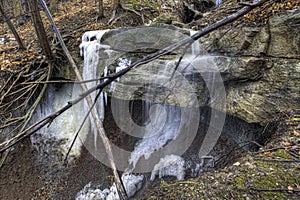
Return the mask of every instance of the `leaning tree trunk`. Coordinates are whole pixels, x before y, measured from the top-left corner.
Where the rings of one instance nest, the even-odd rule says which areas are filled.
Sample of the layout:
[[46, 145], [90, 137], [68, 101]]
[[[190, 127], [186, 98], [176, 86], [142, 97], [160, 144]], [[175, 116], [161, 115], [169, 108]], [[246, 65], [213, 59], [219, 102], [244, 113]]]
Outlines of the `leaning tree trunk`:
[[12, 33], [13, 33], [14, 37], [15, 37], [20, 49], [23, 50], [25, 49], [24, 45], [21, 39], [14, 26], [6, 14], [2, 5], [2, 0], [0, 3], [0, 12], [4, 20], [4, 22], [5, 20], [7, 24]]
[[31, 13], [32, 11], [31, 17], [34, 25], [35, 31], [37, 35], [39, 42], [48, 60], [51, 61], [53, 60], [53, 55], [49, 44], [44, 26], [38, 9], [37, 1], [35, 0], [29, 0], [29, 6]]

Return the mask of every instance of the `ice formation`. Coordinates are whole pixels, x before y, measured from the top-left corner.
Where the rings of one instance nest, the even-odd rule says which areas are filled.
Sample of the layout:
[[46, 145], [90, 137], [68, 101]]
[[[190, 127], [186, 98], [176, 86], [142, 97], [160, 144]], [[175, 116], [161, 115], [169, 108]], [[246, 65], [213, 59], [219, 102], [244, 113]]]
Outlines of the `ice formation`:
[[[196, 56], [200, 55], [201, 51], [199, 40], [197, 40], [193, 42], [191, 47], [192, 53], [191, 51], [192, 55]], [[190, 30], [190, 36], [191, 36], [198, 32], [199, 31]]]
[[128, 174], [124, 173], [122, 176], [122, 180], [128, 197], [133, 197], [136, 193], [137, 192], [142, 188], [144, 177], [143, 175], [138, 175]]
[[166, 155], [165, 157], [160, 159], [159, 163], [157, 163], [154, 167], [153, 172], [152, 170], [150, 180], [153, 181], [157, 175], [161, 178], [165, 176], [176, 176], [178, 180], [183, 180], [185, 176], [185, 160], [181, 157], [180, 156], [171, 154], [172, 155]]
[[[129, 158], [128, 162], [134, 169], [140, 159], [143, 155], [145, 159], [149, 159], [153, 153], [160, 150], [171, 141], [176, 139], [176, 138], [182, 130], [180, 130], [181, 125], [189, 122], [185, 122], [181, 115], [181, 108], [179, 107], [166, 105], [160, 105], [160, 109], [156, 109], [153, 116], [149, 114], [155, 105], [159, 105], [149, 101], [145, 101], [143, 107], [143, 117], [148, 120], [144, 123], [145, 127], [144, 137], [137, 143]], [[106, 65], [101, 73], [98, 68], [100, 57], [99, 51], [104, 50], [108, 51], [109, 47], [101, 44], [101, 39], [106, 30], [103, 31], [94, 31], [86, 32], [82, 37], [82, 43], [80, 46], [80, 50], [81, 54], [84, 58], [83, 78], [86, 80], [99, 78], [99, 77], [103, 71], [103, 76], [107, 76], [109, 72]], [[157, 175], [160, 179], [165, 176], [175, 176], [179, 181], [185, 178], [185, 161], [181, 156], [170, 154], [172, 155], [167, 155], [156, 164], [151, 174], [151, 180], [153, 181]], [[87, 184], [77, 195], [76, 199], [119, 199], [115, 183], [109, 188], [103, 190], [91, 188], [91, 184]], [[136, 176], [132, 174], [123, 174], [122, 179], [128, 196], [131, 197], [142, 187], [143, 176]], [[131, 65], [130, 60], [123, 58], [119, 58], [115, 73], [116, 73]], [[101, 119], [104, 119], [104, 105], [107, 100], [105, 92], [101, 98], [100, 104], [97, 111]], [[201, 54], [201, 50], [199, 41], [195, 41], [192, 45], [191, 54], [196, 56]], [[111, 83], [110, 90], [111, 92], [115, 90], [116, 82], [120, 81], [120, 77]], [[89, 88], [95, 86], [97, 82], [91, 82], [87, 84]], [[95, 138], [95, 149], [96, 145], [97, 135], [96, 130], [93, 130]], [[160, 128], [156, 129], [148, 124], [154, 124], [159, 126]], [[197, 32], [191, 30], [190, 32], [191, 36]], [[149, 84], [149, 90], [151, 90], [151, 84]], [[165, 69], [168, 70], [168, 63]], [[90, 126], [94, 127], [93, 122]], [[93, 99], [96, 94], [93, 94]]]
[[[43, 128], [36, 134], [31, 137], [31, 141], [33, 145], [43, 157], [45, 155], [54, 161], [62, 161], [67, 152], [70, 147], [71, 143], [78, 128], [78, 124], [82, 122], [84, 115], [82, 115], [82, 104], [78, 104], [71, 109], [62, 114], [59, 118], [54, 120], [51, 124], [49, 128]], [[80, 46], [80, 53], [84, 58], [83, 79], [85, 80], [98, 78], [97, 75], [97, 67], [99, 60], [99, 56], [98, 51], [102, 49], [106, 49], [110, 46], [99, 44], [102, 37], [107, 30], [103, 30], [101, 31], [90, 31], [85, 33], [82, 37], [82, 42]], [[31, 121], [33, 123], [55, 112], [63, 106], [67, 104], [69, 100], [78, 94], [72, 94], [73, 85], [66, 84], [60, 88], [54, 88], [54, 86], [50, 85], [47, 92], [47, 98], [39, 104]], [[103, 92], [100, 96], [101, 101], [97, 105], [96, 109], [102, 121], [104, 118], [104, 101], [107, 97]], [[77, 139], [73, 147], [69, 157], [73, 158], [75, 157], [79, 157], [82, 145], [80, 140]], [[86, 87], [90, 88], [96, 85], [96, 82], [88, 82]], [[83, 132], [87, 133], [87, 125], [85, 125], [80, 138], [84, 139]], [[96, 95], [96, 93], [91, 94], [93, 100]], [[87, 105], [85, 105], [85, 111], [88, 111]], [[94, 123], [92, 119], [90, 123]], [[43, 137], [39, 136], [43, 133]], [[95, 134], [95, 142], [96, 138], [97, 134]], [[93, 131], [96, 132], [95, 128]]]
[[[87, 48], [91, 45], [100, 44], [102, 36], [109, 30], [101, 30], [99, 31], [89, 31], [84, 33], [82, 37], [82, 41], [79, 47], [80, 49], [80, 56], [84, 57], [85, 59], [85, 53]], [[101, 44], [102, 48], [106, 49], [111, 48], [107, 45], [102, 45]]]
[[[96, 188], [98, 189], [93, 189], [91, 183], [88, 183], [76, 196], [76, 200], [107, 200], [109, 195], [111, 199], [119, 199], [119, 196], [118, 196], [115, 184], [112, 185], [110, 189], [107, 189], [107, 188], [103, 190]], [[111, 198], [114, 197], [116, 198]]]
[[[99, 78], [102, 75], [97, 71], [99, 71], [98, 66], [100, 58], [99, 51], [111, 48], [107, 45], [104, 45], [100, 43], [102, 36], [109, 30], [102, 30], [100, 31], [89, 31], [85, 33], [82, 37], [82, 42], [80, 45], [80, 55], [84, 57], [84, 65], [82, 75], [84, 80], [90, 80]], [[101, 92], [98, 100], [94, 110], [98, 114], [101, 121], [104, 121], [105, 106], [104, 106], [107, 102], [107, 96], [105, 92]], [[91, 131], [94, 136], [94, 145], [97, 149], [97, 143], [98, 131], [94, 123], [92, 116], [90, 114], [91, 127]], [[97, 85], [100, 81], [92, 81], [86, 83], [87, 88], [89, 89]], [[106, 66], [103, 71], [103, 76], [107, 76], [108, 70]], [[89, 107], [86, 101], [84, 107], [86, 112], [88, 113]], [[96, 96], [96, 92], [90, 94], [93, 101]]]
[[[123, 58], [119, 58], [119, 62], [118, 65], [115, 70], [115, 73], [117, 73], [122, 70], [129, 66], [130, 66], [131, 62], [130, 60]], [[116, 82], [120, 81], [120, 78], [117, 78], [116, 80], [112, 82], [110, 88], [110, 92], [113, 92], [115, 90], [115, 86]]]
[[[101, 190], [97, 188], [96, 189], [92, 188], [91, 183], [88, 183], [76, 196], [76, 200], [120, 200], [115, 183], [110, 187], [110, 189], [107, 188], [103, 190]], [[139, 175], [127, 174], [124, 173], [121, 178], [125, 188], [127, 194], [129, 198], [134, 196], [141, 188], [143, 184], [144, 177], [143, 175]]]
[[[35, 134], [31, 136], [31, 141], [33, 146], [37, 149], [41, 156], [45, 156], [49, 157], [53, 161], [63, 161], [62, 157], [65, 156], [71, 144], [78, 127], [78, 123], [79, 125], [83, 119], [82, 112], [80, 108], [80, 104], [76, 104], [73, 108], [66, 111], [51, 123], [49, 127], [45, 127], [41, 129]], [[34, 113], [30, 123], [34, 123], [52, 114], [61, 108], [62, 106], [67, 104], [70, 99], [72, 99], [73, 84], [64, 84], [61, 88], [56, 88], [53, 85], [49, 85], [46, 93], [47, 95], [45, 99], [40, 103]], [[69, 158], [79, 157], [81, 149], [82, 144], [80, 140], [76, 140], [76, 141], [70, 153]], [[88, 131], [85, 125], [82, 132], [80, 135], [81, 139], [85, 137], [83, 134]]]
[[222, 0], [216, 0], [216, 4], [215, 2], [216, 6], [219, 6], [222, 2]]
[[[170, 141], [176, 139], [176, 137], [180, 131], [178, 130], [179, 128], [180, 123], [184, 123], [181, 120], [181, 108], [172, 106], [165, 105], [163, 109], [158, 110], [159, 113], [155, 114], [156, 118], [156, 122], [159, 123], [161, 122], [160, 117], [160, 113], [165, 111], [167, 115], [167, 119], [163, 125], [162, 124], [163, 128], [158, 132], [153, 134], [152, 130], [157, 130], [155, 129], [149, 128], [145, 134], [145, 135], [150, 137], [144, 137], [138, 144], [135, 148], [131, 155], [129, 159], [129, 164], [132, 164], [134, 168], [141, 157], [144, 155], [145, 159], [149, 159], [152, 153], [159, 150], [160, 149]], [[162, 114], [161, 116], [165, 115], [166, 114]]]

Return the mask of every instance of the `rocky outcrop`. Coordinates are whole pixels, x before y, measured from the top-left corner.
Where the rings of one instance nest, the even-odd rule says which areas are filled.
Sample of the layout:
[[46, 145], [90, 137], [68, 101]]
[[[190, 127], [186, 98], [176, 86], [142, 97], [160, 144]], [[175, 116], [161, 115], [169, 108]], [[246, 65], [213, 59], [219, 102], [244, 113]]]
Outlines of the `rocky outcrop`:
[[287, 12], [270, 18], [268, 24], [263, 27], [250, 27], [234, 28], [229, 30], [217, 30], [200, 39], [205, 46], [208, 52], [230, 55], [251, 56], [266, 56], [284, 58], [300, 58], [300, 37], [299, 33], [300, 25], [300, 10], [288, 11]]
[[[300, 10], [293, 10], [283, 14], [270, 18], [268, 24], [264, 27], [259, 28], [247, 27], [230, 31], [224, 34], [224, 30], [219, 30], [212, 33], [208, 36], [200, 40], [208, 47], [208, 51], [213, 54], [220, 54], [242, 58], [255, 59], [260, 56], [264, 63], [259, 64], [251, 70], [245, 66], [241, 66], [240, 70], [245, 69], [247, 73], [252, 74], [255, 78], [251, 80], [241, 81], [242, 80], [228, 82], [227, 89], [227, 112], [235, 116], [237, 116], [249, 122], [256, 122], [262, 124], [274, 119], [278, 114], [289, 109], [299, 108], [300, 104], [300, 89], [299, 91], [300, 80]], [[234, 73], [230, 73], [230, 77]]]
[[[300, 10], [295, 10], [271, 18], [265, 27], [245, 27], [228, 31], [222, 30], [217, 30], [200, 39], [201, 47], [196, 53], [203, 53], [204, 48], [209, 54], [195, 58], [195, 49], [200, 48], [194, 45], [192, 49], [187, 49], [188, 56], [183, 59], [178, 67], [177, 63], [182, 51], [177, 51], [135, 69], [123, 76], [119, 82], [114, 84], [114, 88], [107, 89], [109, 94], [120, 99], [141, 99], [174, 105], [178, 105], [186, 107], [208, 105], [216, 109], [221, 109], [220, 103], [226, 104], [227, 113], [240, 118], [250, 123], [257, 123], [264, 125], [271, 121], [280, 113], [300, 106], [299, 88], [300, 82]], [[104, 70], [104, 66], [110, 65], [108, 71], [114, 71], [118, 64], [117, 58], [126, 58], [132, 62], [156, 50], [167, 46], [189, 35], [189, 30], [175, 28], [171, 26], [165, 27], [157, 27], [131, 28], [113, 30], [106, 33], [100, 41], [111, 48], [98, 53], [100, 61], [98, 65], [100, 73]], [[209, 87], [218, 88], [218, 85], [224, 85], [226, 93], [226, 102], [220, 102], [213, 104], [220, 91], [216, 89], [213, 95]], [[215, 78], [219, 73], [223, 79]], [[196, 95], [198, 102], [194, 103]], [[172, 73], [176, 67], [176, 73]]]

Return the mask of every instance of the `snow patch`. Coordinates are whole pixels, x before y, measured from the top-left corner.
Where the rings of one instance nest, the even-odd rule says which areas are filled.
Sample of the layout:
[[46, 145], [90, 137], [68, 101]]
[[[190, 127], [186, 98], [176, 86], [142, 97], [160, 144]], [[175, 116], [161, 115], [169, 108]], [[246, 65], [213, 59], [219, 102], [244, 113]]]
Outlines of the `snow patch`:
[[[118, 200], [120, 199], [117, 191], [116, 185], [114, 182], [112, 185], [109, 189], [107, 188], [103, 190], [96, 188], [96, 189], [92, 187], [91, 183], [88, 183], [76, 196], [76, 200]], [[125, 188], [127, 194], [129, 198], [134, 196], [141, 188], [143, 184], [144, 177], [143, 175], [139, 175], [127, 174], [124, 173], [121, 178]]]

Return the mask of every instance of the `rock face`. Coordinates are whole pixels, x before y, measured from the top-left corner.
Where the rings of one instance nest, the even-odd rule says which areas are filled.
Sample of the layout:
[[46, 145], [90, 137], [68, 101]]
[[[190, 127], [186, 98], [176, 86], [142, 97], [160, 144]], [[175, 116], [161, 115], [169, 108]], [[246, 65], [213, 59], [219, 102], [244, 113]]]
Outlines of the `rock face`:
[[234, 71], [244, 69], [247, 74], [253, 78], [242, 79], [235, 81], [229, 81], [226, 87], [227, 97], [227, 112], [233, 115], [241, 118], [249, 122], [256, 122], [261, 124], [265, 124], [270, 120], [274, 119], [276, 115], [288, 109], [299, 108], [300, 104], [300, 91], [299, 89], [300, 79], [300, 10], [294, 10], [271, 18], [265, 27], [259, 28], [255, 28], [245, 27], [241, 29], [237, 29], [224, 34], [224, 30], [215, 31], [208, 36], [201, 39], [205, 45], [210, 53], [227, 55], [245, 59], [253, 59], [258, 62], [257, 57], [261, 57], [261, 61], [256, 65], [251, 62], [254, 67], [249, 69], [249, 62], [238, 69], [234, 69], [228, 76], [232, 77]]
[[283, 58], [300, 58], [300, 38], [299, 31], [300, 10], [298, 9], [270, 18], [268, 24], [263, 27], [245, 27], [228, 30], [218, 30], [211, 33], [207, 36], [200, 38], [201, 42], [209, 52], [229, 55], [250, 56], [265, 56]]
[[[216, 109], [223, 109], [219, 104], [225, 104], [227, 113], [240, 118], [250, 123], [257, 123], [265, 125], [280, 113], [288, 109], [299, 108], [300, 104], [299, 90], [300, 80], [300, 10], [295, 10], [271, 18], [265, 27], [246, 27], [231, 30], [225, 34], [225, 30], [217, 30], [200, 39], [200, 51], [194, 52], [198, 47], [194, 45], [186, 50], [189, 56], [184, 56], [178, 67], [177, 65], [179, 59], [182, 54], [180, 50], [141, 66], [133, 70], [121, 78], [120, 82], [114, 83], [114, 87], [107, 90], [109, 94], [121, 99], [142, 99], [162, 103], [178, 105], [185, 107], [208, 105]], [[153, 28], [149, 27], [134, 29], [120, 29], [108, 31], [103, 36], [100, 42], [111, 47], [98, 53], [100, 61], [98, 65], [99, 73], [103, 72], [105, 66], [109, 66], [107, 70], [113, 72], [118, 65], [118, 58], [126, 58], [132, 62], [156, 50], [167, 46], [189, 35], [188, 30], [171, 27], [164, 28], [160, 27]], [[226, 101], [213, 103], [221, 92], [223, 86], [226, 92]], [[210, 55], [195, 57], [198, 53], [203, 55], [204, 48]], [[197, 104], [193, 102], [195, 95], [198, 100]], [[223, 79], [218, 78], [219, 73]]]

